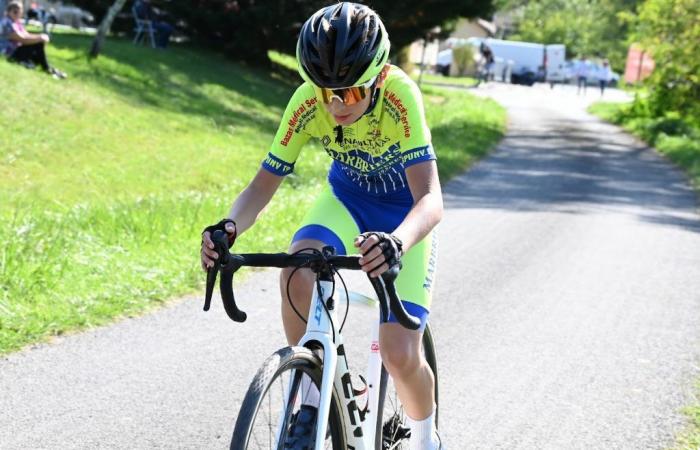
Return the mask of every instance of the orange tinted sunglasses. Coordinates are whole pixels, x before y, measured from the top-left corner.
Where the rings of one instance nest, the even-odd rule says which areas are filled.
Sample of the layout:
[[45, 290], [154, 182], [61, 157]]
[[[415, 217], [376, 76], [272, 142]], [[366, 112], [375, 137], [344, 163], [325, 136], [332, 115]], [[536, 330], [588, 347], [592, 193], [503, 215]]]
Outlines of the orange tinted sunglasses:
[[361, 85], [354, 86], [343, 88], [337, 88], [333, 89], [314, 86], [318, 98], [321, 98], [325, 104], [330, 104], [334, 98], [336, 98], [347, 106], [353, 105], [365, 99], [370, 93], [377, 78], [376, 76], [367, 82]]

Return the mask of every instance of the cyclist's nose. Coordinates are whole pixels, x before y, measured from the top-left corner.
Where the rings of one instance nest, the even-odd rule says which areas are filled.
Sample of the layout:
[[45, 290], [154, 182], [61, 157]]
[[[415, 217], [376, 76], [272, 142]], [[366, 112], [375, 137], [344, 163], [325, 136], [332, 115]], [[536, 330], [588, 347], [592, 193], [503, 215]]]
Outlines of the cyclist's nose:
[[331, 114], [338, 115], [343, 115], [344, 110], [345, 108], [345, 104], [336, 97], [333, 97], [331, 101], [328, 105], [328, 110]]

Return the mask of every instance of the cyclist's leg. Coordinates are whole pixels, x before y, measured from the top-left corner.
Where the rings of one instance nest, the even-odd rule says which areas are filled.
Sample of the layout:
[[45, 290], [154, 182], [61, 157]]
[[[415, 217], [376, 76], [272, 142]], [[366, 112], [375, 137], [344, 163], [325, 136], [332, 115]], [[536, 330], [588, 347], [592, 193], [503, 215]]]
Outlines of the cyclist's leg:
[[[348, 211], [327, 186], [318, 197], [306, 215], [299, 229], [293, 237], [289, 252], [293, 253], [307, 248], [320, 249], [326, 245], [333, 245], [339, 254], [354, 253], [353, 240], [359, 233], [358, 228]], [[295, 269], [282, 269], [280, 283], [282, 299], [281, 305], [283, 322], [287, 339], [290, 345], [296, 344], [303, 335], [306, 327], [292, 308], [288, 300], [288, 293], [291, 298], [297, 311], [306, 319], [315, 276], [309, 269], [300, 269], [295, 272], [291, 280], [289, 278]]]
[[395, 387], [407, 416], [411, 419], [412, 439], [419, 438], [422, 434], [429, 442], [432, 437], [434, 414], [434, 381], [433, 373], [423, 355], [421, 347], [422, 334], [429, 313], [432, 286], [437, 254], [437, 240], [434, 232], [407, 252], [402, 259], [403, 268], [396, 283], [398, 291], [408, 312], [421, 319], [422, 327], [415, 331], [409, 330], [396, 323], [394, 318], [390, 317], [390, 323], [384, 324], [380, 327], [380, 347], [383, 363], [394, 381]]
[[[349, 213], [333, 194], [330, 187], [326, 187], [317, 198], [292, 240], [289, 252], [293, 253], [307, 249], [320, 249], [328, 244], [334, 246], [339, 254], [346, 254], [352, 247], [353, 238], [359, 233], [357, 226]], [[315, 276], [309, 269], [283, 269], [280, 280], [282, 300], [281, 304], [283, 322], [287, 339], [290, 345], [296, 344], [304, 334], [306, 326], [297, 313], [307, 318]], [[295, 428], [289, 434], [295, 439], [306, 442], [312, 432], [320, 399], [318, 387], [312, 383], [310, 378], [305, 376], [301, 381], [302, 402], [304, 406], [303, 413], [294, 417]], [[293, 302], [297, 312], [292, 307], [288, 299], [288, 294]], [[296, 427], [300, 423], [306, 426]]]

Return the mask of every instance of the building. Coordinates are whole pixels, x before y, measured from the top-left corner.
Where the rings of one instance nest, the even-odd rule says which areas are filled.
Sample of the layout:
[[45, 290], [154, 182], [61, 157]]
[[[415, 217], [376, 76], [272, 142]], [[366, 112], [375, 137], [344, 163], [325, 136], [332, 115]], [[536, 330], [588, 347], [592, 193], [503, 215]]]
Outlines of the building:
[[[437, 64], [438, 52], [450, 47], [449, 39], [444, 41], [437, 41], [426, 43], [422, 39], [416, 41], [411, 44], [409, 52], [409, 58], [412, 63], [418, 66], [423, 62], [427, 67], [433, 67]], [[450, 38], [461, 39], [466, 39], [470, 37], [491, 37], [495, 36], [497, 29], [495, 24], [483, 19], [470, 19], [460, 18], [452, 34], [451, 32]]]

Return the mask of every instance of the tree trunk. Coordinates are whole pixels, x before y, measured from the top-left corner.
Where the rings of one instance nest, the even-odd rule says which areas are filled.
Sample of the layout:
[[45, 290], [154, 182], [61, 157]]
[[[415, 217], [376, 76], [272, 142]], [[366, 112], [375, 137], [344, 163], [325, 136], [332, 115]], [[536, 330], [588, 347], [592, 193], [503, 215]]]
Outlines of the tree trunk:
[[110, 29], [113, 21], [116, 16], [123, 7], [127, 0], [115, 0], [100, 24], [99, 28], [88, 54], [90, 59], [96, 58], [100, 53], [104, 40]]

